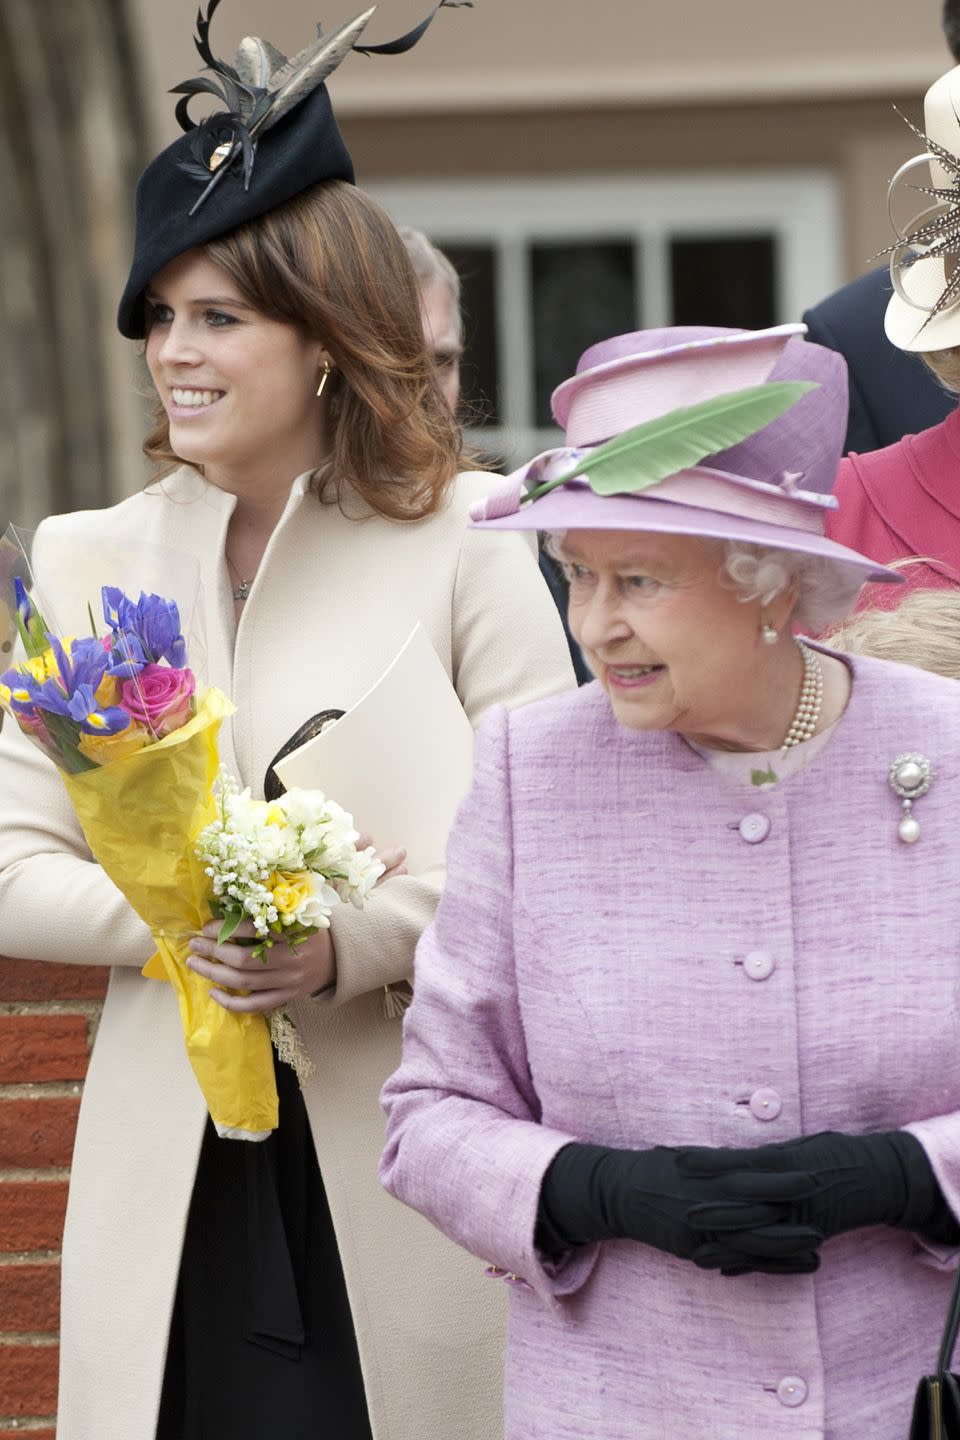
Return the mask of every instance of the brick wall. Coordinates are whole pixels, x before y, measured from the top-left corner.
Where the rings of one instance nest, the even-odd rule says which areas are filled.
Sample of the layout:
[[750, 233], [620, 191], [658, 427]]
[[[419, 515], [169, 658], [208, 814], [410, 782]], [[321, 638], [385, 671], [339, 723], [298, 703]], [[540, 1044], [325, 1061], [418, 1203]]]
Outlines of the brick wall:
[[59, 1259], [70, 1159], [82, 1082], [108, 976], [102, 967], [58, 966], [0, 958], [0, 1440], [53, 1440], [57, 1388]]

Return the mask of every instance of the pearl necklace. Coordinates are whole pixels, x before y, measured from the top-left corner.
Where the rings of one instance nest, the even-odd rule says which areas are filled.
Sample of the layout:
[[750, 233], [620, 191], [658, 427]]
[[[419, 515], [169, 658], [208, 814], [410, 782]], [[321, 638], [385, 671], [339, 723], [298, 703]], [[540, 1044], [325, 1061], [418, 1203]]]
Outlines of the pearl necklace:
[[797, 640], [804, 664], [804, 675], [796, 711], [780, 748], [781, 757], [785, 756], [789, 749], [809, 739], [815, 734], [821, 715], [823, 699], [823, 669], [818, 653]]

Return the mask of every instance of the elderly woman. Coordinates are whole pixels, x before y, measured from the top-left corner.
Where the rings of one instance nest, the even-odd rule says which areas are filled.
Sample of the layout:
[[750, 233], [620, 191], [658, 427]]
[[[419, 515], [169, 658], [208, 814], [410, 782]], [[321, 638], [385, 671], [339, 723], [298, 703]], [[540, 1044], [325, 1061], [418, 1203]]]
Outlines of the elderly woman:
[[[451, 839], [447, 887], [435, 921], [420, 942], [402, 1066], [383, 1092], [390, 1128], [381, 1172], [387, 1188], [484, 1261], [510, 1289], [505, 1428], [509, 1440], [769, 1440], [773, 1437], [902, 1440], [916, 1382], [937, 1351], [960, 1206], [960, 1049], [956, 1042], [960, 893], [956, 885], [955, 818], [960, 797], [960, 691], [953, 682], [906, 667], [834, 653], [795, 637], [795, 626], [822, 626], [852, 603], [864, 578], [897, 578], [822, 536], [823, 489], [844, 435], [843, 361], [782, 328], [768, 333], [680, 330], [634, 334], [594, 347], [553, 399], [572, 449], [535, 461], [522, 480], [481, 506], [480, 529], [547, 528], [571, 580], [570, 621], [598, 679], [578, 692], [487, 717], [479, 740], [475, 780]], [[755, 399], [792, 406], [745, 439]], [[717, 438], [736, 411], [746, 417], [719, 455]]]

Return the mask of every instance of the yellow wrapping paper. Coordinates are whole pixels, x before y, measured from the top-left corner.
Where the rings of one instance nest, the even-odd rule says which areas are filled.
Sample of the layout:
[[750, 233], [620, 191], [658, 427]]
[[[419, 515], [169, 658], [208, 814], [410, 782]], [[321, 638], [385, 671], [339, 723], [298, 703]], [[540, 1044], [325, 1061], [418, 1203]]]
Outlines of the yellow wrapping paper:
[[234, 708], [220, 690], [208, 689], [198, 700], [197, 713], [186, 725], [140, 751], [84, 773], [62, 775], [91, 852], [151, 931], [158, 947], [142, 974], [170, 982], [176, 992], [188, 1057], [219, 1134], [261, 1139], [278, 1124], [278, 1107], [268, 1023], [262, 1014], [233, 1014], [209, 998], [210, 982], [187, 969], [188, 942], [212, 917], [209, 880], [193, 849], [199, 832], [217, 816], [213, 788], [218, 769], [217, 739], [221, 722]]

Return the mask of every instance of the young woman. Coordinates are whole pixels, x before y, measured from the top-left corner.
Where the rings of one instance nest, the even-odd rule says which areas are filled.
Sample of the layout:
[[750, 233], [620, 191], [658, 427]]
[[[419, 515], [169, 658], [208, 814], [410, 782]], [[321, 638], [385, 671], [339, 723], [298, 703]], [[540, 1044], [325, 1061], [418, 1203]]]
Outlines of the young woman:
[[[184, 1056], [173, 992], [139, 974], [152, 949], [147, 931], [89, 856], [54, 769], [7, 725], [0, 754], [0, 953], [111, 966], [111, 980], [81, 1108], [63, 1253], [61, 1440], [329, 1435], [348, 1440], [495, 1436], [502, 1318], [476, 1267], [378, 1189], [375, 1166], [383, 1135], [376, 1093], [399, 1057], [400, 1022], [384, 1013], [384, 987], [410, 979], [414, 946], [439, 897], [441, 874], [397, 875], [295, 954], [281, 944], [255, 963], [243, 947], [197, 936], [193, 964], [225, 1008], [259, 1011], [287, 1005], [315, 1067], [302, 1095], [286, 1066], [279, 1066], [280, 1130], [262, 1146], [216, 1140]], [[573, 684], [563, 635], [530, 546], [510, 535], [490, 546], [466, 529], [467, 508], [489, 477], [458, 474], [460, 440], [424, 353], [416, 283], [403, 244], [386, 216], [349, 182], [353, 175], [322, 84], [258, 136], [252, 173], [245, 178], [237, 114], [187, 135], [156, 159], [140, 181], [136, 256], [119, 315], [122, 333], [143, 339], [159, 408], [146, 451], [165, 465], [160, 479], [113, 509], [48, 519], [37, 536], [38, 583], [64, 624], [67, 592], [95, 594], [108, 566], [104, 550], [149, 542], [196, 558], [202, 579], [208, 679], [232, 696], [237, 712], [222, 732], [222, 761], [258, 794], [271, 758], [305, 719], [326, 708], [348, 709], [386, 668], [417, 621], [424, 625], [472, 723], [494, 702], [517, 703]], [[44, 562], [54, 553], [70, 555], [70, 576]], [[384, 847], [403, 845], [400, 835], [375, 837]]]

